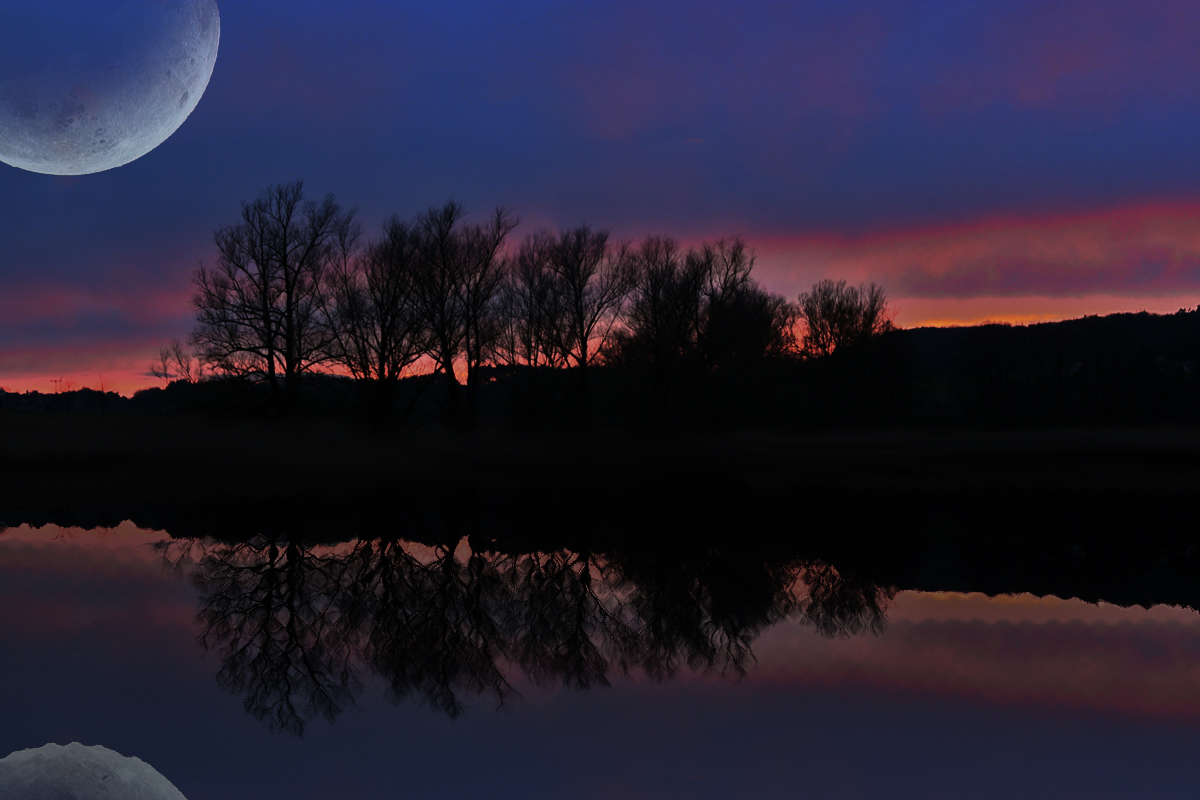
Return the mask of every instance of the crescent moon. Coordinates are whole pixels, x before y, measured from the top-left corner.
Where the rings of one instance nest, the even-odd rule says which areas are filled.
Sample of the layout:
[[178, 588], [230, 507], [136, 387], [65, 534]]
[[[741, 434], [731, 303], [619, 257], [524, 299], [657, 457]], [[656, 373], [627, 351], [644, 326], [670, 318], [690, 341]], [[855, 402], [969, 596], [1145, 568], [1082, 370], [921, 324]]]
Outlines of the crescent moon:
[[32, 172], [57, 175], [83, 175], [120, 167], [150, 152], [175, 132], [195, 109], [210, 80], [216, 60], [220, 36], [220, 19], [215, 0], [138, 0], [122, 9], [132, 20], [132, 32], [121, 19], [121, 40], [74, 53], [28, 76], [0, 82], [0, 162]]

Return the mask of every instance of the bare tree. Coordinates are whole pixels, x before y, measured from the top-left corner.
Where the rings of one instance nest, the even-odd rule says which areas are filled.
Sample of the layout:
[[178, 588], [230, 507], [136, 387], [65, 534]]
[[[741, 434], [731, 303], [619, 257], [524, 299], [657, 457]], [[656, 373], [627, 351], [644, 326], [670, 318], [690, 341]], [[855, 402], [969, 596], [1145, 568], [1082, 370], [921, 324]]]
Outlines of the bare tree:
[[160, 348], [158, 359], [149, 366], [149, 374], [168, 385], [175, 380], [182, 380], [192, 384], [204, 380], [205, 374], [204, 364], [189, 353], [178, 339], [172, 341], [170, 345]]
[[795, 322], [799, 310], [782, 296], [769, 293], [757, 284], [751, 274], [755, 259], [754, 254], [740, 237], [704, 244], [690, 256], [707, 275], [698, 338], [698, 351], [707, 369], [742, 372], [765, 359], [786, 357], [795, 350]]
[[[504, 261], [501, 251], [505, 239], [517, 223], [515, 218], [498, 207], [487, 223], [466, 223], [462, 206], [449, 201], [444, 206], [431, 208], [418, 218], [414, 226], [420, 262], [413, 296], [428, 336], [427, 352], [443, 377], [445, 415], [451, 425], [469, 425], [473, 421], [480, 369], [490, 355], [499, 333], [498, 300], [504, 273]], [[465, 403], [455, 369], [460, 361], [464, 364], [467, 382]]]
[[540, 231], [526, 237], [511, 260], [501, 292], [503, 319], [502, 331], [495, 345], [503, 363], [533, 367], [561, 367], [564, 361], [559, 343], [563, 336], [561, 300], [553, 268], [556, 242], [552, 233]]
[[848, 286], [845, 280], [835, 281], [826, 279], [816, 283], [810, 292], [799, 295], [799, 315], [806, 325], [803, 341], [803, 348], [806, 354], [813, 357], [828, 355], [838, 348], [856, 343], [892, 329], [892, 314], [887, 305], [884, 289], [873, 283]]
[[784, 357], [794, 350], [795, 307], [783, 298], [764, 291], [751, 276], [755, 256], [740, 238], [724, 239], [683, 252], [672, 240], [650, 237], [636, 250], [632, 297], [625, 318], [625, 327], [609, 352], [614, 361], [639, 375], [654, 417], [675, 414], [700, 401], [727, 406], [760, 381], [749, 378], [768, 361]]
[[257, 200], [242, 205], [242, 222], [216, 230], [214, 238], [220, 255], [214, 270], [201, 266], [194, 276], [196, 291], [193, 297], [199, 323], [189, 339], [202, 361], [215, 371], [266, 382], [276, 407], [286, 413], [294, 408], [302, 376], [329, 357], [330, 329], [322, 318], [326, 278], [331, 267], [345, 257], [357, 234], [353, 212], [343, 212], [330, 194], [319, 202], [304, 199], [302, 182], [269, 187]]
[[624, 319], [624, 326], [607, 352], [611, 363], [622, 366], [644, 393], [651, 418], [663, 420], [703, 404], [709, 412], [729, 413], [746, 404], [751, 391], [762, 387], [771, 374], [782, 374], [782, 369], [767, 369], [771, 363], [781, 364], [795, 352], [794, 332], [797, 308], [783, 297], [766, 292], [751, 277], [755, 256], [740, 238], [724, 239], [683, 252], [671, 239], [649, 237], [634, 252], [633, 292]]
[[632, 251], [626, 244], [613, 248], [608, 243], [608, 233], [583, 226], [554, 233], [544, 230], [526, 236], [511, 264], [503, 292], [503, 332], [497, 344], [500, 357], [506, 364], [526, 366], [529, 388], [537, 395], [538, 376], [545, 370], [566, 367], [575, 369], [577, 394], [581, 403], [586, 401], [588, 367], [592, 366], [611, 336], [620, 311], [632, 285], [634, 274]]
[[344, 259], [330, 270], [328, 319], [331, 331], [330, 356], [333, 362], [345, 368], [359, 385], [368, 415], [380, 423], [387, 419], [396, 403], [401, 378], [427, 351], [427, 337], [418, 311], [414, 290], [419, 264], [418, 238], [413, 226], [394, 217], [385, 223], [381, 237], [370, 243], [359, 256]]
[[444, 394], [443, 402], [446, 416], [454, 422], [459, 420], [460, 386], [454, 372], [457, 359], [462, 350], [465, 335], [462, 310], [458, 301], [459, 263], [461, 259], [456, 229], [465, 212], [457, 203], [449, 202], [440, 208], [432, 207], [415, 222], [420, 265], [413, 294], [422, 323], [428, 336], [427, 353], [435, 361], [435, 369], [443, 376]]
[[685, 253], [671, 238], [647, 237], [635, 251], [631, 298], [624, 320], [625, 326], [612, 341], [608, 360], [623, 367], [643, 391], [651, 418], [662, 418], [678, 409], [679, 404], [686, 404], [700, 367], [696, 354], [696, 345], [701, 322], [704, 289], [707, 277], [706, 267], [693, 254]]
[[579, 373], [578, 389], [581, 402], [586, 402], [587, 371], [609, 340], [615, 323], [634, 284], [635, 272], [632, 249], [624, 244], [613, 247], [608, 243], [608, 231], [593, 231], [585, 225], [560, 232], [551, 265], [556, 281], [562, 317], [558, 346], [565, 362], [575, 367]]
[[510, 368], [504, 382], [519, 419], [534, 419], [542, 415], [553, 399], [554, 380], [552, 370], [562, 367], [565, 362], [560, 345], [563, 336], [563, 311], [559, 288], [552, 266], [556, 244], [555, 236], [547, 231], [540, 231], [526, 237], [509, 265], [500, 296], [500, 329], [493, 346], [498, 362]]
[[464, 354], [466, 365], [467, 397], [467, 422], [472, 422], [475, 416], [479, 379], [479, 370], [494, 352], [494, 343], [500, 330], [498, 300], [505, 273], [505, 260], [501, 251], [507, 236], [518, 223], [517, 218], [498, 207], [486, 223], [464, 225], [461, 232], [463, 242], [462, 303], [465, 313], [466, 332]]

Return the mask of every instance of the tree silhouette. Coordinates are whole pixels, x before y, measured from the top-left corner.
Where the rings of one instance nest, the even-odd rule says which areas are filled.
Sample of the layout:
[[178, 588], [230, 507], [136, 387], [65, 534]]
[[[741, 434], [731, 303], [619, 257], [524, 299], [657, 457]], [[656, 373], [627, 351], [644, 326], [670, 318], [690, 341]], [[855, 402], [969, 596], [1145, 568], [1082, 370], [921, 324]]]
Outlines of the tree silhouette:
[[214, 269], [201, 266], [194, 276], [195, 291], [192, 302], [197, 312], [197, 325], [189, 339], [201, 359], [215, 371], [265, 382], [276, 407], [287, 413], [295, 407], [301, 377], [327, 359], [331, 338], [323, 317], [325, 282], [331, 267], [348, 257], [358, 233], [351, 213], [343, 212], [329, 194], [320, 203], [304, 199], [302, 182], [269, 187], [256, 201], [242, 204], [242, 222], [218, 229], [213, 236], [220, 255]]
[[844, 280], [836, 281], [825, 279], [815, 284], [811, 291], [800, 295], [798, 312], [806, 327], [803, 339], [803, 349], [812, 358], [828, 355], [838, 348], [848, 346], [892, 329], [891, 316], [883, 289], [874, 283], [849, 286]]
[[641, 388], [650, 418], [661, 421], [690, 399], [700, 365], [695, 356], [695, 343], [701, 317], [702, 295], [706, 277], [704, 266], [695, 259], [688, 258], [675, 241], [668, 238], [648, 237], [637, 247], [631, 297], [625, 318], [625, 328], [614, 338], [610, 361], [628, 371]]
[[[449, 202], [439, 208], [433, 207], [416, 219], [414, 226], [420, 265], [413, 289], [413, 297], [428, 337], [427, 351], [442, 376], [444, 412], [448, 423], [454, 426], [470, 426], [474, 419], [480, 369], [491, 354], [499, 332], [497, 301], [504, 273], [501, 249], [507, 236], [518, 221], [502, 209], [497, 208], [486, 223], [464, 222], [464, 211], [457, 203]], [[454, 370], [461, 359], [466, 373], [466, 399]]]
[[417, 235], [412, 226], [396, 218], [386, 221], [381, 237], [367, 245], [364, 252], [335, 265], [329, 275], [329, 307], [327, 313], [331, 334], [329, 353], [332, 362], [345, 368], [361, 388], [360, 396], [368, 416], [377, 423], [386, 422], [396, 404], [400, 380], [408, 369], [428, 350], [427, 333], [416, 302], [415, 288], [421, 266]]
[[191, 384], [205, 379], [205, 366], [203, 362], [193, 357], [178, 339], [172, 340], [171, 344], [160, 348], [158, 359], [151, 363], [148, 371], [150, 375], [162, 381], [167, 386], [174, 380], [181, 380]]
[[519, 421], [524, 422], [540, 419], [548, 414], [553, 403], [556, 385], [552, 372], [566, 363], [561, 344], [565, 334], [565, 308], [560, 285], [552, 267], [557, 242], [551, 233], [540, 231], [525, 238], [514, 258], [510, 260], [500, 296], [500, 327], [494, 345], [497, 361], [508, 368], [504, 375], [507, 390]]
[[497, 354], [508, 367], [526, 417], [535, 417], [545, 413], [552, 399], [546, 396], [548, 385], [552, 391], [557, 383], [546, 375], [555, 369], [570, 368], [573, 372], [574, 397], [581, 410], [587, 407], [588, 369], [594, 365], [610, 337], [634, 278], [629, 246], [609, 246], [608, 233], [581, 226], [553, 233], [544, 229], [526, 237], [510, 265], [502, 296], [503, 326], [497, 342]]
[[634, 254], [632, 292], [625, 316], [625, 327], [615, 336], [608, 360], [626, 371], [641, 388], [651, 419], [661, 421], [685, 415], [702, 403], [726, 403], [731, 390], [737, 396], [753, 386], [749, 373], [765, 360], [783, 357], [793, 349], [794, 307], [781, 297], [764, 292], [751, 278], [754, 256], [741, 239], [720, 240], [683, 253], [673, 240], [651, 237], [644, 240]]
[[593, 231], [585, 225], [572, 229], [560, 231], [550, 250], [549, 269], [553, 275], [561, 322], [553, 328], [558, 332], [557, 346], [565, 364], [574, 367], [577, 375], [576, 388], [579, 403], [587, 404], [588, 371], [608, 342], [634, 280], [633, 257], [629, 245], [610, 246], [607, 231]]

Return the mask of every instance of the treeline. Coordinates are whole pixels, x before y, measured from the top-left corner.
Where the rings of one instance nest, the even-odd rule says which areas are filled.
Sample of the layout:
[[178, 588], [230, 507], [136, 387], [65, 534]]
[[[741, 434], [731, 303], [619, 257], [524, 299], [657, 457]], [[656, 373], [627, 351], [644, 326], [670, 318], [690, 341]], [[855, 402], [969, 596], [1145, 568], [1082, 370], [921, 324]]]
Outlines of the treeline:
[[956, 376], [962, 417], [1009, 422], [1068, 420], [1090, 423], [1195, 423], [1200, 417], [1200, 384], [1196, 370], [1200, 363], [1200, 310], [1182, 310], [1170, 315], [1154, 315], [1144, 312], [1085, 317], [1049, 325], [1014, 326], [982, 325], [959, 334]]
[[29, 391], [22, 393], [0, 390], [0, 410], [21, 411], [38, 411], [92, 413], [153, 413], [162, 409], [163, 404], [154, 397], [154, 393], [143, 393], [132, 398], [125, 397], [116, 392], [85, 388], [76, 389], [72, 388], [60, 392], [48, 393]]
[[[483, 222], [470, 221], [453, 201], [407, 220], [394, 217], [372, 238], [329, 196], [320, 202], [305, 200], [301, 183], [273, 187], [243, 208], [241, 222], [216, 230], [217, 262], [195, 273], [197, 324], [187, 343], [164, 348], [153, 374], [186, 382], [196, 399], [233, 391], [195, 385], [216, 380], [241, 387], [272, 412], [288, 416], [301, 406], [302, 397], [349, 380], [355, 389], [357, 414], [377, 423], [395, 422], [432, 403], [448, 427], [472, 427], [484, 406], [522, 424], [549, 420], [651, 422], [753, 417], [770, 404], [773, 390], [802, 358], [803, 339], [796, 336], [805, 305], [765, 291], [752, 277], [753, 253], [736, 237], [685, 249], [669, 238], [650, 236], [637, 243], [614, 243], [607, 233], [584, 226], [558, 231], [539, 231], [512, 245], [507, 240], [518, 221], [500, 208]], [[865, 335], [887, 327], [883, 293], [872, 287], [861, 295], [874, 317]], [[813, 311], [829, 312], [820, 302], [858, 297], [858, 290], [831, 283], [808, 303]], [[842, 325], [815, 345], [829, 352], [852, 325]]]
[[998, 427], [1198, 424], [1200, 415], [1200, 310], [1181, 310], [1174, 314], [1125, 313], [1030, 325], [988, 324], [967, 327], [900, 330], [798, 365], [794, 412], [807, 427], [853, 428], [867, 426]]
[[502, 209], [474, 222], [453, 201], [408, 219], [393, 217], [372, 237], [331, 197], [306, 201], [301, 183], [272, 187], [242, 208], [240, 222], [216, 230], [217, 261], [194, 274], [197, 324], [187, 343], [164, 348], [153, 370], [169, 387], [157, 400], [164, 406], [287, 416], [298, 413], [351, 415], [378, 425], [440, 423], [453, 429], [471, 428], [481, 419], [519, 425], [776, 425], [806, 427], [1195, 423], [1200, 405], [1200, 315], [1196, 313], [1117, 315], [1041, 325], [897, 330], [881, 287], [823, 280], [794, 300], [765, 291], [752, 276], [754, 254], [741, 238], [725, 239], [686, 249], [664, 236], [623, 243], [587, 226], [532, 233], [519, 242], [509, 241], [517, 220]]

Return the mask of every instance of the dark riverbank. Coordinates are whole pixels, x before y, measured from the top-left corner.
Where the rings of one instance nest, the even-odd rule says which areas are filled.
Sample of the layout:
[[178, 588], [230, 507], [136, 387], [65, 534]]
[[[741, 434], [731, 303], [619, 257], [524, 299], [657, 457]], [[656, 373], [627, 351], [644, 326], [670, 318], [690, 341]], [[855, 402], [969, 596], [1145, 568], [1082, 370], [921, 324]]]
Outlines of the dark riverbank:
[[111, 527], [125, 520], [178, 537], [241, 541], [257, 538], [306, 543], [385, 538], [451, 546], [466, 536], [475, 552], [619, 552], [691, 569], [686, 564], [741, 565], [752, 571], [769, 564], [821, 561], [872, 585], [935, 591], [1028, 592], [1128, 604], [1172, 603], [1200, 607], [1200, 537], [1193, 522], [1200, 496], [1200, 431], [1187, 429], [1056, 430], [1009, 432], [895, 432], [805, 435], [758, 432], [705, 436], [650, 437], [618, 432], [564, 435], [380, 436], [334, 425], [240, 424], [170, 418], [7, 415], [0, 417], [0, 521], [7, 525]]
[[6, 503], [50, 504], [159, 498], [187, 502], [264, 498], [299, 491], [330, 498], [367, 491], [441, 493], [461, 485], [506, 492], [539, 483], [551, 497], [565, 491], [597, 496], [611, 490], [727, 483], [782, 496], [833, 489], [890, 490], [952, 491], [994, 488], [1052, 491], [1134, 491], [1166, 496], [1200, 492], [1200, 429], [1171, 427], [1004, 430], [892, 430], [812, 433], [760, 430], [738, 432], [656, 434], [623, 428], [561, 433], [494, 431], [469, 434], [378, 432], [335, 422], [235, 422], [188, 416], [148, 417], [41, 413], [0, 415], [0, 497]]

